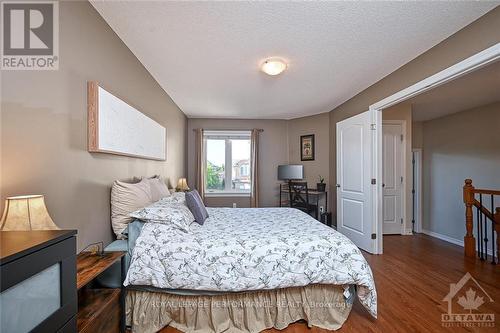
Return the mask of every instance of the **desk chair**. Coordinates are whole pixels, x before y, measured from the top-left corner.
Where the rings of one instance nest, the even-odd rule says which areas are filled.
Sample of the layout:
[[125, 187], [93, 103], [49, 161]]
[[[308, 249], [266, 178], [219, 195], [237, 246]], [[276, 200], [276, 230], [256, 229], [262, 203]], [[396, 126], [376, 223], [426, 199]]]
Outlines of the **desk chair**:
[[318, 209], [317, 205], [310, 203], [309, 198], [309, 192], [307, 182], [289, 182], [288, 187], [289, 185], [290, 207], [298, 209], [308, 214], [314, 211], [314, 217], [318, 220]]

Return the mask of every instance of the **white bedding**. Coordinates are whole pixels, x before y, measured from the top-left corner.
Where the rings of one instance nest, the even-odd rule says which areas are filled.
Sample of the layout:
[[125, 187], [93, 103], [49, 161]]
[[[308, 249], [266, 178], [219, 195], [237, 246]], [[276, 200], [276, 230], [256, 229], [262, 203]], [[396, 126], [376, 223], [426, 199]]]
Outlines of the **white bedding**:
[[209, 216], [203, 226], [193, 223], [188, 234], [168, 224], [146, 223], [137, 239], [125, 285], [145, 285], [159, 288], [233, 292], [253, 290], [274, 289], [315, 284], [356, 285], [358, 298], [375, 318], [377, 314], [377, 297], [372, 272], [361, 252], [351, 241], [341, 234], [317, 221], [299, 210], [287, 208], [251, 208], [247, 209], [221, 208], [208, 208]]

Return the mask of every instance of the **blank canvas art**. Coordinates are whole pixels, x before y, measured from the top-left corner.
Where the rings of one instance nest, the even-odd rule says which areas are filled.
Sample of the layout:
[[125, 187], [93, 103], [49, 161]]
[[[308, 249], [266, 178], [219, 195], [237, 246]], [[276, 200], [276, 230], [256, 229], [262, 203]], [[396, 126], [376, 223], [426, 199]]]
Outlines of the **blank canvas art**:
[[121, 99], [115, 96], [101, 87], [95, 82], [88, 82], [88, 148], [89, 152], [109, 153], [134, 157], [158, 160], [166, 160], [166, 128], [144, 114]]

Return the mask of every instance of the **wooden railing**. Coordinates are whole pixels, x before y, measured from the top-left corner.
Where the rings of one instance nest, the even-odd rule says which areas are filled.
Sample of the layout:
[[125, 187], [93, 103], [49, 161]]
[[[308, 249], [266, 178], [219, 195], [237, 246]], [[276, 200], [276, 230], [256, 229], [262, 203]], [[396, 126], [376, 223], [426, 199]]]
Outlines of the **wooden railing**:
[[[490, 243], [492, 264], [500, 263], [500, 207], [495, 208], [495, 197], [500, 197], [500, 191], [496, 190], [476, 189], [472, 184], [472, 180], [466, 178], [463, 190], [463, 198], [465, 206], [466, 232], [464, 239], [465, 256], [474, 258], [477, 254], [481, 260], [488, 260], [488, 243]], [[473, 233], [474, 227], [474, 206], [476, 209], [476, 219], [477, 253], [476, 250], [476, 240]], [[489, 234], [491, 238], [487, 238]]]

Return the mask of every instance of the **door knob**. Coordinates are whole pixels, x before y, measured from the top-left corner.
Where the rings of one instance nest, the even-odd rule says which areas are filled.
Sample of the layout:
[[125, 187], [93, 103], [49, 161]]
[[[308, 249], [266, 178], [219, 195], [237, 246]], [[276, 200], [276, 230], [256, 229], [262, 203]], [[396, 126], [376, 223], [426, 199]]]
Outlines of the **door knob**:
[[336, 184], [336, 187], [339, 188], [342, 186], [340, 184]]

